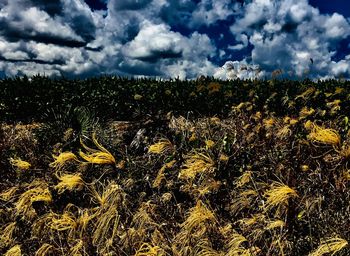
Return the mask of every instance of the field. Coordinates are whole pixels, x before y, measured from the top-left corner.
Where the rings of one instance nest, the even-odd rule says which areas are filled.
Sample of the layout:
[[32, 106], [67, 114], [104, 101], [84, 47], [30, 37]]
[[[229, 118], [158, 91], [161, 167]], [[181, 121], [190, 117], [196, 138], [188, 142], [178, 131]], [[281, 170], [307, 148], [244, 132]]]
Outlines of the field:
[[298, 255], [350, 255], [350, 168], [350, 82], [332, 79], [324, 82], [276, 80], [257, 81], [221, 81], [205, 78], [189, 81], [136, 80], [113, 77], [103, 77], [85, 80], [53, 80], [43, 77], [0, 80], [0, 255], [122, 255], [149, 256], [174, 255], [179, 256]]

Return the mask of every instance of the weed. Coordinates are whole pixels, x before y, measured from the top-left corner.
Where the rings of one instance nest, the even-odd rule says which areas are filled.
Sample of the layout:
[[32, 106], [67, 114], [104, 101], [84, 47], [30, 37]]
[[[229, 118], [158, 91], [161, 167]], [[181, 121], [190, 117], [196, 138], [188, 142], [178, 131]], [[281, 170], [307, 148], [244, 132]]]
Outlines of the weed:
[[98, 142], [96, 138], [96, 135], [97, 134], [93, 133], [92, 138], [92, 140], [94, 144], [98, 149], [93, 149], [89, 147], [81, 140], [80, 141], [80, 142], [83, 147], [87, 152], [86, 154], [82, 151], [79, 152], [79, 154], [87, 163], [94, 164], [111, 164], [115, 165], [116, 163], [114, 156], [105, 148], [100, 144]]
[[338, 252], [342, 250], [344, 248], [348, 246], [348, 242], [345, 240], [339, 237], [332, 237], [334, 238], [329, 238], [322, 240], [321, 239], [321, 243], [318, 248], [309, 254], [309, 256], [321, 256], [327, 254], [334, 255]]

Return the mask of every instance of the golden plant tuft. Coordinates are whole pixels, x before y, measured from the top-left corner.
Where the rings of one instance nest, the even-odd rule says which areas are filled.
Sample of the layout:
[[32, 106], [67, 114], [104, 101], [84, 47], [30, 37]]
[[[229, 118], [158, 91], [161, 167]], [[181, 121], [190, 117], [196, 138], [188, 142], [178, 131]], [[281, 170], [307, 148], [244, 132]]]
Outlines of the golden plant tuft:
[[84, 245], [83, 240], [79, 239], [77, 239], [77, 240], [74, 245], [75, 246], [72, 246], [70, 250], [70, 254], [68, 255], [73, 256], [81, 256], [85, 254], [86, 256], [86, 253], [84, 253]]
[[29, 185], [29, 189], [20, 195], [18, 200], [15, 204], [15, 210], [16, 216], [22, 215], [23, 218], [27, 218], [31, 219], [35, 217], [36, 213], [32, 205], [34, 202], [38, 202], [43, 201], [41, 202], [51, 203], [52, 201], [52, 197], [47, 185], [48, 184], [43, 181], [34, 181]]
[[250, 182], [252, 178], [253, 173], [251, 172], [253, 171], [245, 171], [235, 182], [235, 183], [237, 187], [241, 187]]
[[14, 242], [13, 235], [14, 232], [16, 228], [16, 222], [11, 222], [11, 223], [7, 225], [2, 229], [1, 228], [0, 235], [0, 249], [2, 249], [8, 246]]
[[207, 229], [206, 225], [208, 222], [211, 223], [217, 222], [213, 212], [209, 210], [201, 200], [198, 200], [196, 206], [190, 209], [188, 216], [184, 223], [180, 224], [182, 228], [190, 233], [196, 232], [194, 233], [198, 236], [202, 236], [205, 233]]
[[57, 175], [57, 179], [58, 178], [60, 182], [55, 186], [55, 189], [57, 189], [58, 193], [61, 194], [65, 191], [67, 190], [70, 191], [77, 190], [81, 190], [84, 186], [85, 183], [84, 182], [82, 179], [80, 174], [65, 174], [61, 175]]
[[19, 170], [25, 171], [29, 169], [31, 166], [30, 162], [24, 161], [19, 158], [13, 159], [15, 158], [10, 158], [10, 163], [11, 165]]
[[172, 168], [176, 162], [176, 160], [172, 160], [164, 165], [163, 166], [159, 171], [154, 181], [153, 182], [152, 187], [155, 188], [160, 188], [161, 184], [163, 180], [167, 180], [165, 178], [165, 173], [164, 175], [165, 170]]
[[163, 249], [158, 246], [154, 246], [148, 243], [143, 243], [137, 251], [134, 256], [161, 256], [166, 255]]
[[175, 151], [174, 150], [174, 147], [170, 140], [166, 139], [160, 139], [158, 142], [150, 146], [148, 150], [148, 153], [158, 154], [162, 154]]
[[20, 245], [16, 245], [14, 246], [7, 251], [4, 255], [5, 256], [21, 256], [22, 254]]
[[304, 126], [308, 129], [312, 129], [307, 138], [313, 142], [315, 142], [323, 144], [337, 146], [335, 145], [340, 145], [340, 136], [336, 130], [324, 128], [319, 126], [314, 123], [307, 122]]
[[35, 256], [43, 256], [50, 255], [51, 252], [55, 250], [55, 247], [47, 243], [45, 243], [36, 251]]
[[193, 181], [197, 175], [198, 174], [206, 174], [214, 172], [215, 168], [215, 163], [213, 159], [207, 154], [195, 152], [185, 157], [187, 158], [179, 174], [179, 178], [182, 179], [186, 180]]
[[299, 119], [303, 119], [307, 118], [307, 117], [312, 115], [315, 114], [316, 110], [315, 112], [315, 109], [306, 107], [303, 107], [300, 112], [299, 115]]
[[54, 161], [55, 162], [50, 163], [50, 165], [49, 166], [57, 170], [61, 170], [65, 166], [67, 162], [80, 162], [75, 154], [71, 152], [62, 152], [57, 156], [53, 155]]
[[215, 142], [211, 140], [206, 140], [205, 142], [206, 148], [207, 150], [213, 148], [215, 144]]
[[84, 153], [84, 152], [80, 150], [79, 155], [87, 162], [85, 163], [96, 164], [116, 164], [116, 161], [113, 155], [104, 147], [100, 144], [99, 143], [96, 138], [96, 133], [92, 133], [92, 140], [97, 149], [93, 149], [87, 146], [81, 139], [80, 142], [83, 147], [87, 152], [88, 153]]
[[264, 207], [265, 210], [269, 210], [276, 207], [279, 208], [288, 205], [288, 201], [289, 199], [294, 197], [298, 197], [298, 196], [297, 192], [293, 189], [284, 184], [277, 182], [276, 182], [271, 185], [271, 189], [267, 191], [266, 190], [265, 196], [267, 199], [266, 203]]
[[346, 240], [339, 237], [333, 237], [335, 238], [330, 238], [322, 240], [321, 239], [321, 243], [318, 248], [309, 254], [309, 256], [315, 256], [330, 255], [334, 255], [343, 249], [348, 246], [348, 242]]
[[1, 193], [0, 194], [0, 199], [7, 202], [8, 201], [12, 200], [14, 198], [16, 191], [17, 193], [18, 187], [14, 186], [15, 187], [12, 187], [8, 189]]

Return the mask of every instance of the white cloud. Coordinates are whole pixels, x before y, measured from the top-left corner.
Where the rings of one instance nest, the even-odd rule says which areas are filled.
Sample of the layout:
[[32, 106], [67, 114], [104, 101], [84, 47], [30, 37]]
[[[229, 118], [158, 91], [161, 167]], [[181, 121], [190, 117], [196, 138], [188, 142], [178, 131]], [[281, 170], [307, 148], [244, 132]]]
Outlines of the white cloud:
[[192, 18], [190, 24], [188, 25], [195, 27], [197, 27], [204, 24], [204, 25], [208, 26], [215, 23], [215, 22], [219, 20], [223, 20], [227, 19], [230, 15], [234, 15], [233, 14], [234, 5], [231, 0], [202, 0], [197, 6], [197, 7], [192, 14]]
[[259, 66], [257, 65], [253, 65], [247, 64], [246, 60], [242, 60], [244, 61], [228, 61], [220, 68], [216, 69], [216, 73], [215, 71], [214, 76], [216, 78], [225, 80], [226, 79], [230, 80], [237, 79], [250, 79], [263, 78], [265, 74], [265, 72], [261, 70]]
[[180, 42], [184, 39], [181, 34], [170, 31], [170, 28], [164, 24], [153, 24], [148, 21], [142, 23], [140, 32], [138, 34], [133, 40], [126, 44], [123, 50], [124, 55], [133, 58], [138, 59], [151, 60], [155, 58], [167, 57], [180, 57], [182, 51]]
[[[349, 71], [343, 61], [335, 62], [333, 59], [336, 54], [335, 50], [338, 43], [350, 35], [350, 24], [342, 15], [335, 13], [331, 15], [326, 15], [322, 14], [315, 8], [308, 4], [307, 0], [282, 0], [278, 1], [268, 0], [255, 0], [247, 4], [242, 14], [230, 28], [231, 32], [237, 37], [240, 35], [248, 36], [250, 44], [254, 47], [251, 54], [252, 63], [260, 64], [262, 68], [270, 71], [280, 68], [286, 72], [292, 71], [299, 76], [303, 75], [305, 71], [310, 71], [310, 75], [318, 77], [337, 75], [340, 71], [350, 76]], [[244, 45], [241, 44], [235, 47], [237, 49]]]
[[[43, 0], [9, 0], [0, 2], [0, 68], [7, 75], [44, 73], [48, 75], [80, 75], [115, 74], [133, 76], [145, 76], [195, 78], [202, 74], [225, 78], [252, 78], [266, 74], [250, 63], [257, 64], [267, 72], [280, 68], [287, 72], [291, 70], [297, 75], [302, 75], [307, 69], [315, 77], [350, 76], [349, 64], [350, 54], [342, 60], [337, 59], [337, 45], [341, 40], [350, 35], [350, 21], [338, 14], [324, 15], [308, 4], [308, 0], [248, 0], [243, 7], [235, 1], [227, 0], [124, 0], [106, 0], [108, 10], [92, 11], [83, 0], [60, 0], [47, 2]], [[218, 50], [212, 38], [202, 32], [197, 32], [198, 27], [203, 31], [219, 21], [230, 20], [232, 15], [236, 16], [230, 28], [234, 40], [225, 45], [228, 31], [221, 31], [223, 36], [216, 40], [222, 48]], [[220, 62], [231, 56], [238, 56], [252, 48], [252, 52], [238, 58], [243, 61], [226, 63], [222, 69], [217, 66], [213, 60]], [[237, 68], [227, 70], [230, 65]]]

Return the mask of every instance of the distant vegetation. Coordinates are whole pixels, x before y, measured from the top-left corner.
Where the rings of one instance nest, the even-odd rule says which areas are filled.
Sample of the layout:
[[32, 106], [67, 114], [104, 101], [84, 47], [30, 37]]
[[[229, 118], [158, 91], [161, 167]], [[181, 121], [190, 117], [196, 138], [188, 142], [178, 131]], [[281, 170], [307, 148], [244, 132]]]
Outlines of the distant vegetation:
[[309, 255], [350, 255], [350, 188], [350, 123], [350, 83], [331, 79], [323, 82], [278, 80], [254, 81], [222, 81], [205, 78], [192, 81], [159, 81], [143, 79], [139, 80], [105, 77], [83, 80], [53, 80], [42, 77], [8, 79], [0, 81], [0, 227], [0, 255], [103, 255], [168, 256]]

